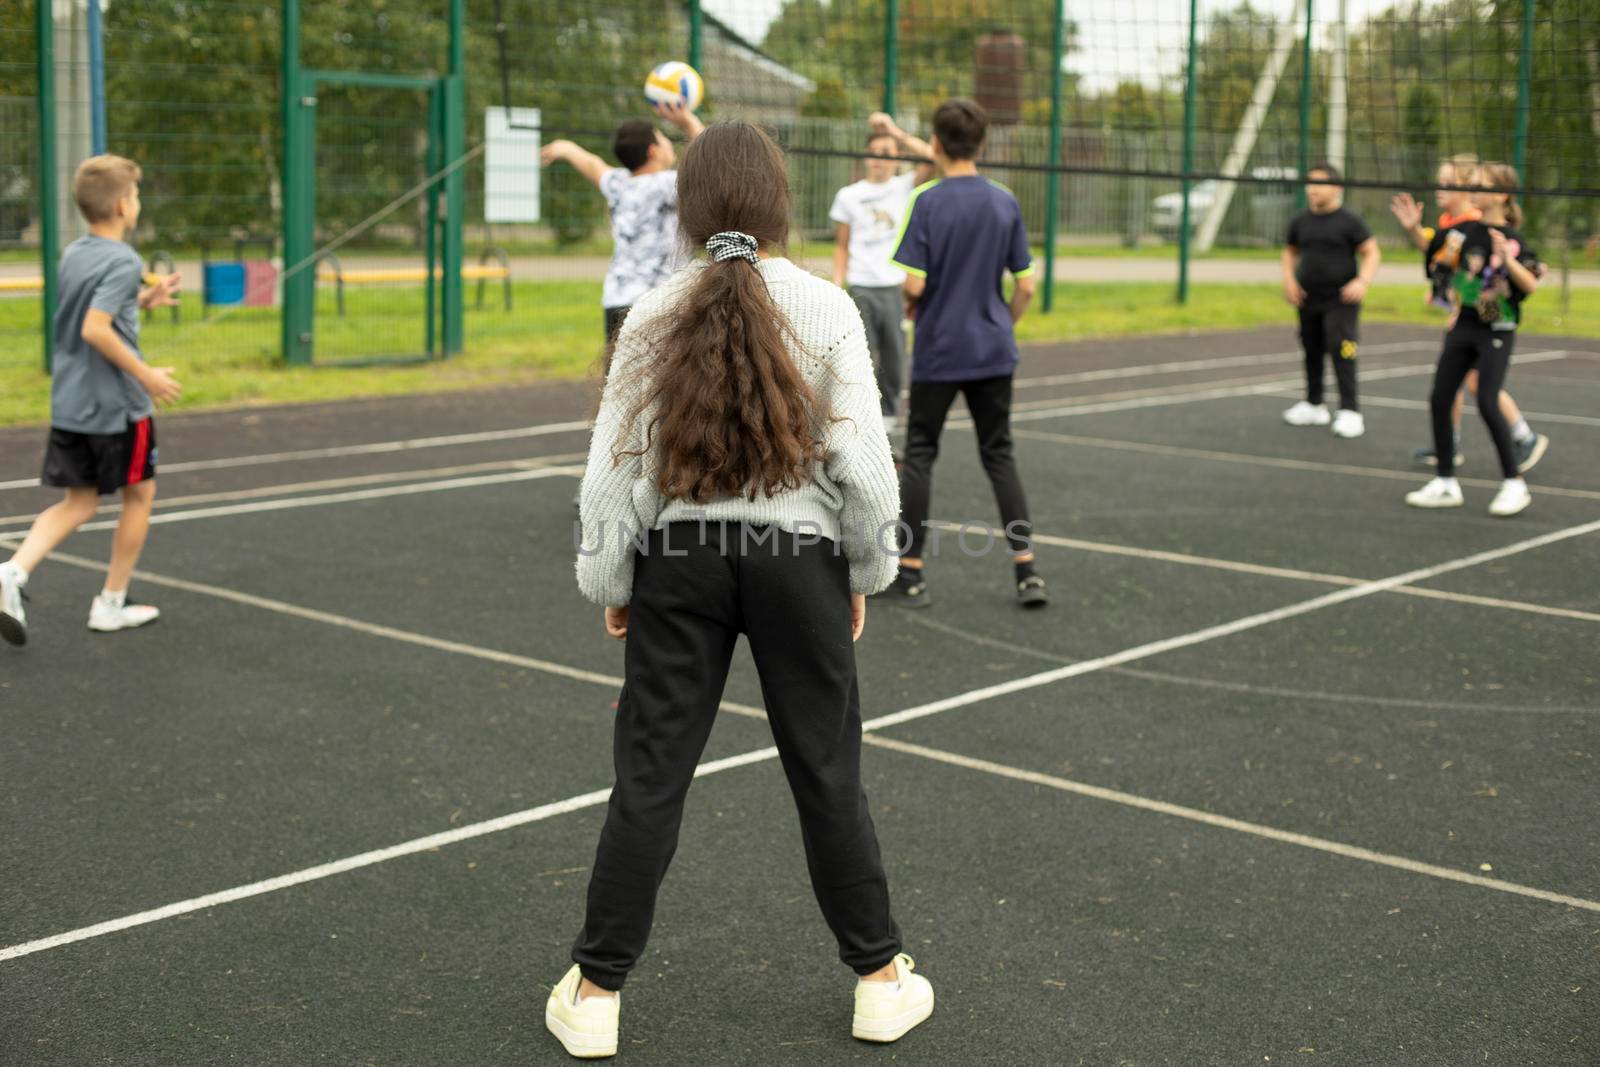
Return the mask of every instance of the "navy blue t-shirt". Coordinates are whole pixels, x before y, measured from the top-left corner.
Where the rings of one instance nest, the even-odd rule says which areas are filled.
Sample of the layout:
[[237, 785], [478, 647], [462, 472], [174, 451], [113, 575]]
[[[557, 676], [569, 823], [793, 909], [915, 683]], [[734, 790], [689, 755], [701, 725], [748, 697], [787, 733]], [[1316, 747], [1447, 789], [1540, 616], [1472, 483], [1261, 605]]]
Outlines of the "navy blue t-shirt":
[[916, 311], [912, 381], [966, 381], [1012, 374], [1018, 361], [1013, 321], [1001, 287], [1006, 270], [1020, 278], [1032, 272], [1032, 260], [1019, 205], [1008, 189], [979, 175], [938, 179], [916, 189], [910, 202], [892, 263], [927, 282]]

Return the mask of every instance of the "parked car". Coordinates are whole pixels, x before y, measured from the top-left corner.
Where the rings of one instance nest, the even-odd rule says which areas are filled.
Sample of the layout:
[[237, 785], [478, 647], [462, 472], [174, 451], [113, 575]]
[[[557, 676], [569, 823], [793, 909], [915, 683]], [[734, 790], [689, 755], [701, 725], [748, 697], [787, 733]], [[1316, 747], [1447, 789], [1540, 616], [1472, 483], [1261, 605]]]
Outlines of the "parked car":
[[[1295, 207], [1297, 193], [1297, 169], [1265, 166], [1251, 169], [1248, 176], [1255, 181], [1241, 181], [1235, 189], [1223, 230], [1231, 244], [1279, 244]], [[1176, 241], [1181, 227], [1183, 195], [1180, 190], [1155, 197], [1150, 206], [1150, 228], [1164, 240]], [[1220, 182], [1207, 178], [1191, 186], [1189, 196], [1191, 233], [1197, 230], [1206, 213], [1216, 201]]]

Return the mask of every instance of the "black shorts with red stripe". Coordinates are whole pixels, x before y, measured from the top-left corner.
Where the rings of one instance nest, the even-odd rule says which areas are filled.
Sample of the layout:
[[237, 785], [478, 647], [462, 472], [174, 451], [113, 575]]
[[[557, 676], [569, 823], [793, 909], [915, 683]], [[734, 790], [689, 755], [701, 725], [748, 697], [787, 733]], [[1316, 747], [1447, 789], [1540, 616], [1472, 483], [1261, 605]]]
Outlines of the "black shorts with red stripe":
[[54, 428], [50, 431], [41, 477], [42, 485], [65, 488], [96, 488], [100, 494], [112, 494], [130, 485], [154, 479], [157, 456], [155, 419], [148, 417], [130, 424], [125, 432], [109, 434], [88, 434]]

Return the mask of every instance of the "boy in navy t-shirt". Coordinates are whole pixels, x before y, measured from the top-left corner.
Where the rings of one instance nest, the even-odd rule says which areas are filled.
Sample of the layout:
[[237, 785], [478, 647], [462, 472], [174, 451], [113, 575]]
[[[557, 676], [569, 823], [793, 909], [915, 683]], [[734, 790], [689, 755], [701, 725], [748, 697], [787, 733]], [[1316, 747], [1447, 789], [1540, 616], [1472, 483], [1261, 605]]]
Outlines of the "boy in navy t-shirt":
[[[974, 160], [985, 138], [989, 117], [980, 105], [963, 99], [943, 103], [934, 114], [931, 148], [942, 177], [914, 191], [892, 263], [907, 273], [904, 291], [915, 326], [906, 446], [902, 475], [902, 520], [909, 529], [897, 579], [882, 596], [915, 607], [929, 603], [923, 553], [927, 545], [932, 469], [947, 413], [957, 394], [963, 395], [974, 424], [981, 460], [995, 493], [1014, 566], [1019, 604], [1041, 607], [1048, 601], [1044, 580], [1035, 571], [1027, 504], [1014, 459], [1010, 423], [1013, 374], [1019, 358], [1013, 329], [1032, 299], [1035, 286], [1026, 231], [1016, 199], [1008, 190], [980, 175]], [[1008, 270], [1016, 281], [1010, 302], [1004, 298], [1003, 277]]]

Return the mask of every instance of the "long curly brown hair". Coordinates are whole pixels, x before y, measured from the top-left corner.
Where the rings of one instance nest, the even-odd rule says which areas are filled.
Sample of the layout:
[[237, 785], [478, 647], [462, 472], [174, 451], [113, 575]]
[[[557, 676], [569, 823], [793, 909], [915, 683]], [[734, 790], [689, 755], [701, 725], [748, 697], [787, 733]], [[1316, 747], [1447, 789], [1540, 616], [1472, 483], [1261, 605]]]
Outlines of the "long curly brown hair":
[[[771, 495], [805, 485], [825, 451], [820, 429], [829, 419], [825, 407], [792, 360], [787, 342], [799, 345], [792, 326], [773, 300], [755, 263], [737, 258], [707, 264], [677, 303], [645, 328], [646, 357], [639, 361], [640, 395], [626, 419], [628, 427], [650, 411], [643, 450], [657, 453], [656, 485], [664, 497], [704, 504], [718, 497]], [[791, 202], [784, 153], [763, 130], [747, 123], [731, 122], [710, 126], [685, 149], [678, 170], [679, 231], [690, 248], [701, 249], [714, 234], [732, 230], [755, 237], [763, 250], [783, 251], [787, 241]]]

